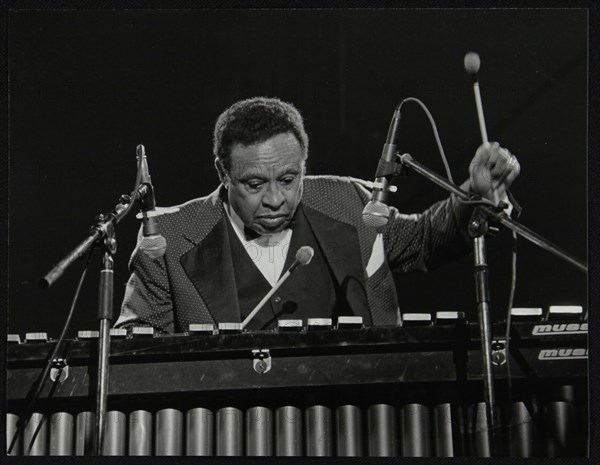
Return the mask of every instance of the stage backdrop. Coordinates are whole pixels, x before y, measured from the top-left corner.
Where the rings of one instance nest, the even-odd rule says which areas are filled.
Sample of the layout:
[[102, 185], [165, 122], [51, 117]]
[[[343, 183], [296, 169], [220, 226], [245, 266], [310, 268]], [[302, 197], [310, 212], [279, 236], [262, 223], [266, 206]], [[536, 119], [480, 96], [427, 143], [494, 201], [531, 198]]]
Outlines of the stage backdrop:
[[[98, 213], [111, 209], [121, 194], [133, 191], [136, 144], [145, 144], [159, 206], [170, 206], [210, 193], [218, 184], [212, 156], [212, 128], [219, 113], [239, 99], [260, 95], [275, 96], [294, 103], [303, 113], [310, 138], [309, 173], [372, 178], [394, 108], [401, 99], [411, 96], [422, 99], [434, 115], [456, 182], [466, 179], [469, 160], [481, 142], [471, 84], [463, 69], [463, 56], [472, 49], [481, 55], [480, 84], [490, 140], [498, 140], [518, 156], [523, 170], [512, 191], [523, 206], [521, 222], [582, 259], [586, 256], [586, 215], [587, 13], [583, 10], [224, 10], [162, 11], [18, 11], [10, 13], [10, 280], [9, 333], [44, 331], [57, 338], [68, 310], [83, 263], [79, 261], [48, 291], [38, 290], [36, 281], [84, 237]], [[521, 239], [515, 306], [547, 306], [553, 304], [586, 304], [586, 275]], [[397, 275], [401, 311], [461, 310], [476, 319], [472, 256], [431, 273]], [[402, 114], [399, 148], [440, 173], [444, 171], [429, 124], [419, 107], [408, 104]], [[506, 231], [488, 242], [493, 319], [503, 319], [510, 285], [510, 239]], [[397, 180], [398, 190], [392, 201], [402, 212], [418, 212], [446, 194], [414, 173]], [[115, 317], [119, 312], [139, 224], [132, 214], [118, 226], [115, 274]], [[69, 335], [96, 327], [97, 287], [101, 253], [95, 252]]]

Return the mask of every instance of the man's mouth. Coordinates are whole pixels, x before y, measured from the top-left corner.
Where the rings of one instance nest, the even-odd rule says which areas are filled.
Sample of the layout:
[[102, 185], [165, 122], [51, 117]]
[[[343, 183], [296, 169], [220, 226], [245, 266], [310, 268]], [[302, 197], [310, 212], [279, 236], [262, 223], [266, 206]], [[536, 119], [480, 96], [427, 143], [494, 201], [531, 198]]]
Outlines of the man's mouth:
[[286, 221], [287, 215], [267, 215], [261, 216], [257, 218], [258, 222], [267, 227], [272, 228], [279, 226]]

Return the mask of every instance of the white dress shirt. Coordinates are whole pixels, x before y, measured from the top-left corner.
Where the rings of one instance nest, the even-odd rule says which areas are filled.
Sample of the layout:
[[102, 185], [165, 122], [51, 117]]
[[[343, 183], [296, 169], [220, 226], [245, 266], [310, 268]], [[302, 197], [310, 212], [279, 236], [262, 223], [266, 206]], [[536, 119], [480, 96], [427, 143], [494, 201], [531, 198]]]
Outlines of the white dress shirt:
[[244, 223], [232, 207], [225, 203], [225, 211], [230, 222], [233, 228], [250, 258], [270, 284], [274, 287], [282, 272], [286, 259], [292, 235], [292, 229], [286, 229], [278, 233], [262, 235], [256, 238], [248, 238], [244, 232]]

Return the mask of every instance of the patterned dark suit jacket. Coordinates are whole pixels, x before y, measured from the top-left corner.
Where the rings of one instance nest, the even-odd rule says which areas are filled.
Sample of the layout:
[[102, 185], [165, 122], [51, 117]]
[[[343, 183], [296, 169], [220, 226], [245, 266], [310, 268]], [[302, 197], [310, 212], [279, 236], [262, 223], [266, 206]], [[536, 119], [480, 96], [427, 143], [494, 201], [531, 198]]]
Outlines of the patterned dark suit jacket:
[[[358, 179], [331, 176], [307, 176], [304, 180], [304, 190], [301, 205], [337, 281], [355, 314], [370, 312], [373, 325], [395, 325], [400, 323], [400, 313], [392, 271], [428, 270], [443, 262], [451, 260], [467, 252], [469, 243], [465, 228], [472, 209], [457, 202], [453, 196], [432, 206], [422, 214], [404, 215], [392, 207], [389, 224], [380, 231], [385, 259], [380, 267], [368, 277], [366, 269], [371, 256], [381, 244], [381, 240], [376, 241], [378, 231], [363, 224], [362, 211], [371, 196]], [[241, 322], [235, 283], [221, 187], [209, 196], [192, 200], [178, 207], [179, 211], [158, 216], [160, 229], [168, 244], [164, 257], [152, 259], [139, 250], [139, 239], [129, 264], [131, 272], [117, 327], [152, 326], [161, 332], [184, 332], [190, 323]]]

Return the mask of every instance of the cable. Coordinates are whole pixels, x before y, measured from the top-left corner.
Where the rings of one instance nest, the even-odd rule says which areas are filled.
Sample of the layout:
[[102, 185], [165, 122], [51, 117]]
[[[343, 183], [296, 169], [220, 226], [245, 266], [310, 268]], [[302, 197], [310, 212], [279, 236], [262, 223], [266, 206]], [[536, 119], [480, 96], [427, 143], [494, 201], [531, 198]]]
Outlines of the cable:
[[[24, 444], [24, 451], [27, 452], [23, 455], [30, 455], [32, 449], [35, 443], [37, 437], [42, 429], [43, 424], [46, 422], [47, 418], [46, 416], [43, 416], [40, 422], [39, 421], [35, 430], [32, 436], [28, 446]], [[60, 384], [59, 380], [63, 370], [63, 367], [57, 369], [58, 373], [50, 389], [47, 399], [51, 399], [53, 397], [56, 387]]]
[[83, 282], [87, 273], [88, 266], [93, 249], [90, 248], [75, 294], [64, 326], [60, 336], [48, 361], [41, 376], [37, 381], [37, 386], [33, 395], [26, 406], [24, 413], [20, 417], [17, 423], [17, 427], [6, 454], [10, 454], [19, 436], [25, 425], [29, 420], [32, 413], [33, 406], [39, 397], [43, 388], [45, 382], [52, 367], [53, 362], [56, 358], [61, 347], [71, 322]]
[[512, 381], [510, 367], [510, 337], [511, 315], [516, 287], [517, 265], [517, 235], [515, 231], [512, 231], [512, 237], [513, 243], [512, 250], [511, 281], [511, 285], [508, 303], [507, 312], [505, 336], [506, 365], [507, 373], [507, 393], [508, 415], [508, 423], [510, 426], [511, 416], [512, 392]]
[[398, 106], [399, 112], [404, 102], [414, 102], [418, 104], [423, 110], [427, 116], [431, 125], [432, 129], [446, 172], [449, 181], [454, 183], [446, 156], [442, 145], [438, 130], [432, 115], [424, 103], [420, 100], [416, 98], [412, 97], [408, 97], [401, 102]]
[[[408, 97], [400, 102], [398, 106], [399, 111], [405, 102], [415, 102], [421, 107], [429, 119], [436, 142], [446, 173], [447, 177], [450, 182], [454, 183], [448, 161], [444, 151], [437, 127], [434, 118], [424, 103], [419, 99], [412, 97]], [[466, 205], [486, 205], [496, 207], [497, 205], [492, 201], [485, 198], [481, 198], [470, 200], [463, 200], [457, 197], [456, 200]]]

